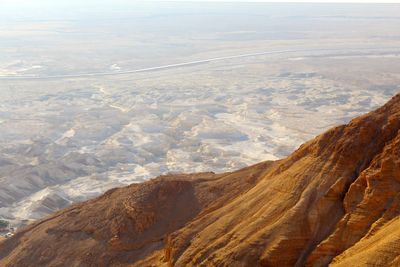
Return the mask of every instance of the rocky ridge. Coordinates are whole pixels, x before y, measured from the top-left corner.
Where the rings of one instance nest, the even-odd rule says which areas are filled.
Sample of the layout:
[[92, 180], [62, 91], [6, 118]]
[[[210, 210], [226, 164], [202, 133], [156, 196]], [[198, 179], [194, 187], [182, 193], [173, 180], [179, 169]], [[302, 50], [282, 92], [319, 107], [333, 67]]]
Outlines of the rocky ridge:
[[328, 266], [399, 266], [400, 260], [400, 95], [397, 95], [381, 108], [353, 120], [346, 125], [336, 127], [304, 144], [287, 158], [277, 161], [264, 162], [235, 172], [222, 174], [207, 173], [163, 176], [144, 183], [111, 190], [101, 197], [75, 205], [28, 226], [0, 244], [0, 265], [5, 266]]

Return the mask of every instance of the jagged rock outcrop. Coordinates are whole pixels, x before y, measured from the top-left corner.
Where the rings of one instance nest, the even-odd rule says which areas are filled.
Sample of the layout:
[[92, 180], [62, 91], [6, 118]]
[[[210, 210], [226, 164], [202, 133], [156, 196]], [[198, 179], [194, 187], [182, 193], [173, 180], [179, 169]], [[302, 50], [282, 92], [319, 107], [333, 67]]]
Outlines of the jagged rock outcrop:
[[353, 120], [348, 124], [334, 128], [306, 143], [286, 159], [274, 162], [265, 162], [228, 174], [205, 173], [201, 174], [163, 176], [148, 182], [110, 191], [101, 197], [71, 207], [27, 227], [0, 244], [0, 265], [9, 266], [325, 266], [400, 266], [400, 95], [397, 95], [383, 107]]

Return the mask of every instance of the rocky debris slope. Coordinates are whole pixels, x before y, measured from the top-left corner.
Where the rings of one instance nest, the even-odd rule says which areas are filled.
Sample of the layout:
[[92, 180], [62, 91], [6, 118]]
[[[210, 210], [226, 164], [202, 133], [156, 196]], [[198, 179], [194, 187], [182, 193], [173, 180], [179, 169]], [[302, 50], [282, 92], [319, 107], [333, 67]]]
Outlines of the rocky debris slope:
[[110, 190], [101, 197], [76, 205], [56, 213], [52, 216], [31, 225], [20, 231], [13, 237], [0, 244], [0, 265], [13, 266], [99, 266], [122, 265], [134, 262], [147, 256], [149, 252], [156, 251], [163, 248], [166, 235], [182, 227], [202, 211], [219, 208], [224, 204], [255, 185], [262, 174], [273, 162], [265, 162], [233, 173], [221, 174], [206, 173], [168, 176], [161, 177], [142, 184], [134, 184], [127, 187]]
[[384, 106], [345, 125], [334, 128], [306, 143], [286, 159], [273, 162], [264, 162], [232, 173], [222, 174], [205, 173], [188, 175], [176, 175], [160, 177], [149, 182], [112, 190], [99, 198], [73, 206], [27, 227], [0, 244], [0, 265], [9, 266], [236, 266], [399, 266], [400, 259], [400, 95], [397, 95]]

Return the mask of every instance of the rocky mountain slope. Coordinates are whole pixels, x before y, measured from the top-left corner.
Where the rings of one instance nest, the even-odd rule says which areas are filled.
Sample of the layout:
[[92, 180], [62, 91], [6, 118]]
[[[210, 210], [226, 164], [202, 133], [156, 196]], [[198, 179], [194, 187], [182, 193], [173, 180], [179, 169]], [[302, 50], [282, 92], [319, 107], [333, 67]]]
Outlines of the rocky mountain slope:
[[0, 266], [328, 266], [400, 266], [400, 95], [396, 95], [384, 106], [370, 113], [355, 119], [346, 125], [336, 127], [304, 144], [290, 156], [282, 160], [262, 163], [231, 173], [222, 174], [204, 173], [196, 174], [163, 176], [144, 183], [112, 190], [98, 198], [72, 206], [25, 228], [12, 237], [0, 243]]

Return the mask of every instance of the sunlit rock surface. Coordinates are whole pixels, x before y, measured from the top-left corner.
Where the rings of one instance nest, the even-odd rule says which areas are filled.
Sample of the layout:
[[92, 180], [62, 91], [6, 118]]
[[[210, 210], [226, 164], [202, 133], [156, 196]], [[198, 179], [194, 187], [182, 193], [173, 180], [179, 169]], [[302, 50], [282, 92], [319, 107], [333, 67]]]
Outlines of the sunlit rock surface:
[[[0, 217], [17, 224], [26, 219], [38, 219], [68, 205], [97, 196], [112, 188], [145, 181], [160, 174], [213, 171], [218, 172], [234, 171], [258, 162], [286, 157], [301, 144], [333, 126], [346, 123], [351, 119], [382, 105], [400, 89], [400, 55], [399, 20], [400, 9], [398, 5], [347, 5], [343, 7], [333, 5], [284, 5], [259, 4], [161, 3], [155, 8], [151, 3], [121, 7], [115, 0], [110, 7], [94, 1], [95, 7], [74, 12], [67, 8], [52, 10], [38, 8], [34, 13], [9, 10], [4, 4], [0, 10], [0, 124]], [[124, 71], [247, 54], [254, 55], [137, 73], [117, 74]], [[108, 75], [78, 76], [102, 72]]]
[[28, 226], [0, 244], [0, 264], [7, 266], [208, 266], [328, 266], [395, 266], [399, 264], [400, 246], [399, 218], [400, 210], [400, 95], [396, 95], [384, 106], [372, 112], [352, 120], [348, 124], [335, 127], [307, 142], [289, 156], [281, 160], [264, 162], [235, 172], [222, 174], [206, 173], [163, 176], [144, 183], [112, 190], [100, 197], [68, 208]]

